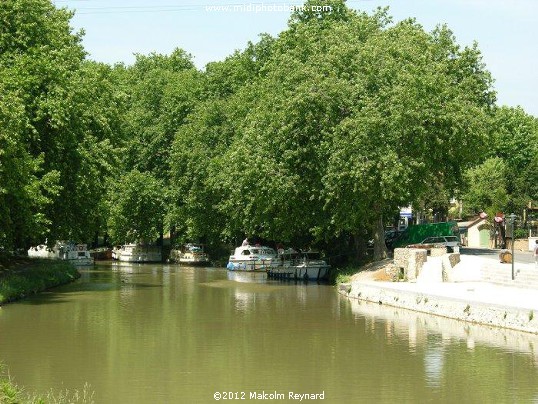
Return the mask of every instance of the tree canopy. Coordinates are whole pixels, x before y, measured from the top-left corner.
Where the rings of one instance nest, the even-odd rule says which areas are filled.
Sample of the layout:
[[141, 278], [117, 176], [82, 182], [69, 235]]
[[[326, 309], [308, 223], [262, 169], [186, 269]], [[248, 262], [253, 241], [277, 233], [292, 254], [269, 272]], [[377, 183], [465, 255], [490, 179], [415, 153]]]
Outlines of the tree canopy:
[[0, 6], [0, 245], [6, 249], [20, 248], [44, 239], [70, 238], [88, 242], [98, 233], [109, 233], [115, 242], [151, 241], [167, 230], [183, 241], [232, 242], [246, 235], [303, 246], [330, 247], [337, 240], [354, 246], [356, 255], [362, 254], [367, 238], [374, 237], [376, 258], [384, 257], [383, 230], [402, 206], [442, 208], [451, 196], [462, 196], [469, 212], [523, 208], [528, 201], [538, 199], [538, 121], [520, 108], [496, 107], [491, 75], [484, 65], [477, 44], [461, 48], [449, 27], [439, 26], [429, 33], [413, 19], [393, 22], [387, 9], [379, 9], [370, 14], [349, 9], [343, 0], [327, 0], [328, 9], [311, 8], [311, 0], [291, 15], [287, 29], [275, 37], [265, 34], [223, 60], [210, 63], [202, 71], [195, 68], [190, 55], [178, 48], [169, 55], [137, 55], [133, 66], [110, 66], [87, 60], [80, 37], [69, 25], [72, 13], [54, 7], [49, 0], [5, 0]]

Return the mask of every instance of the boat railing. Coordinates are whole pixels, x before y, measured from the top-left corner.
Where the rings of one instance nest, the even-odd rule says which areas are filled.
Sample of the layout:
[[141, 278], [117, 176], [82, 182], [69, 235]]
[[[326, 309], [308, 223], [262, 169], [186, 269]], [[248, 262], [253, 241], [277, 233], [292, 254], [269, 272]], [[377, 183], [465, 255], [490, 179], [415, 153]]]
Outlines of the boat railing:
[[238, 270], [249, 271], [253, 271], [266, 270], [272, 268], [275, 264], [275, 260], [271, 259], [256, 259], [258, 260], [247, 261], [243, 261], [233, 265], [234, 269]]

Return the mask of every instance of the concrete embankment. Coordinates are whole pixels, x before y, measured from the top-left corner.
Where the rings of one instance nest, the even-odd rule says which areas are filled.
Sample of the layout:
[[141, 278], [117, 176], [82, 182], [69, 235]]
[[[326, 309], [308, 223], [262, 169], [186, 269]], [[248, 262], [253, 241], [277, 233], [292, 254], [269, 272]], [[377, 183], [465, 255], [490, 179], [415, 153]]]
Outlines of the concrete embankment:
[[[462, 256], [461, 262], [455, 266], [453, 274], [461, 273], [454, 282], [444, 282], [424, 272], [413, 282], [376, 281], [372, 273], [353, 278], [349, 283], [339, 285], [339, 292], [350, 298], [431, 314], [463, 321], [511, 329], [538, 334], [538, 290], [528, 283], [525, 288], [516, 280], [504, 280], [498, 283], [486, 282], [491, 271], [499, 271], [499, 266], [494, 260]], [[516, 272], [518, 277], [523, 277], [535, 271], [532, 265], [519, 265]], [[509, 266], [504, 266], [500, 270], [510, 273]]]
[[69, 262], [60, 260], [32, 259], [23, 258], [18, 259], [11, 259], [3, 261], [0, 266], [0, 305], [17, 300], [36, 293], [64, 284], [71, 282], [80, 277], [80, 275], [76, 268]]

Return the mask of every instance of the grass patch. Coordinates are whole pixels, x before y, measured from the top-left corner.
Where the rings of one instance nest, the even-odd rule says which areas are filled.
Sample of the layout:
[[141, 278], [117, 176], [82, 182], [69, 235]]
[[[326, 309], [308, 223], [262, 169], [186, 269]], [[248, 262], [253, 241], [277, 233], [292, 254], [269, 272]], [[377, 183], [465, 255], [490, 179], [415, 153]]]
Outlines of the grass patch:
[[360, 270], [355, 266], [346, 266], [348, 267], [336, 268], [330, 272], [330, 282], [334, 284], [349, 283], [352, 275], [356, 274]]
[[73, 265], [66, 261], [56, 260], [4, 257], [1, 261], [0, 272], [0, 304], [2, 304], [23, 298], [50, 288], [71, 282], [81, 276]]
[[77, 390], [71, 392], [67, 390], [55, 394], [52, 390], [44, 395], [33, 395], [27, 392], [16, 384], [9, 374], [4, 366], [0, 364], [0, 403], [5, 404], [51, 404], [84, 403], [94, 403], [93, 396], [94, 394], [87, 383], [81, 391]]

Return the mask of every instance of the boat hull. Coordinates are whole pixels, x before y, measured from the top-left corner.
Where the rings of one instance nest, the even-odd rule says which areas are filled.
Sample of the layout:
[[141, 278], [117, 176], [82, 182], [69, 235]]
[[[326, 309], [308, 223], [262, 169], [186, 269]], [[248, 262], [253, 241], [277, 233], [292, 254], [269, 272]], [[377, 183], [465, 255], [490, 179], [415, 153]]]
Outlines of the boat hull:
[[284, 265], [272, 268], [267, 271], [268, 278], [313, 281], [327, 280], [329, 273], [329, 266], [301, 266]]
[[210, 261], [208, 260], [198, 260], [186, 259], [180, 258], [177, 262], [182, 265], [189, 266], [206, 266], [210, 265]]
[[68, 259], [66, 260], [76, 266], [90, 266], [94, 265], [94, 258], [90, 257], [86, 257], [84, 258], [78, 258], [72, 259]]
[[121, 255], [117, 256], [116, 260], [123, 262], [141, 263], [148, 262], [161, 262], [162, 260], [161, 256], [156, 256], [145, 254], [130, 255], [120, 254]]

